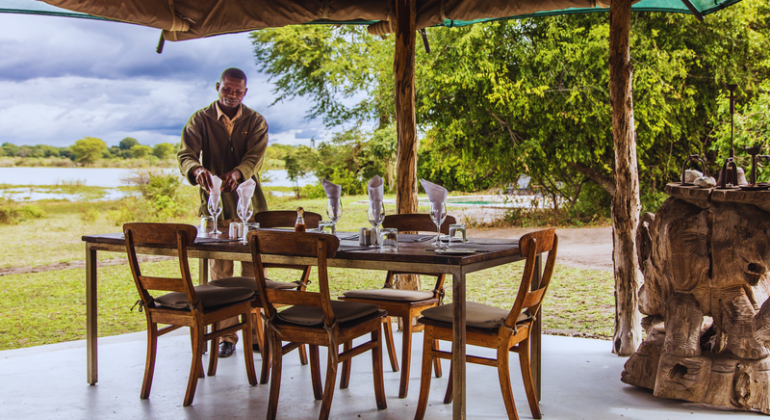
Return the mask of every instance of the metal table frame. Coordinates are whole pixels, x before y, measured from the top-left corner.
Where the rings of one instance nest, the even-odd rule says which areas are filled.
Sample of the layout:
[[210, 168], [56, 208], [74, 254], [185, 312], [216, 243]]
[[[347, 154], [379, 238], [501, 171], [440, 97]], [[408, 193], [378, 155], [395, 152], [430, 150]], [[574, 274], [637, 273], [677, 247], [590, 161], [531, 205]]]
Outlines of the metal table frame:
[[[444, 273], [452, 276], [452, 287], [454, 307], [453, 356], [453, 420], [466, 419], [466, 367], [464, 362], [466, 353], [465, 321], [466, 311], [466, 278], [467, 274], [523, 260], [520, 254], [512, 255], [464, 264], [460, 257], [455, 257], [454, 264], [431, 264], [400, 261], [392, 261], [368, 260], [364, 258], [368, 253], [355, 253], [355, 259], [351, 259], [350, 254], [342, 252], [337, 257], [327, 260], [328, 267], [385, 271], [389, 270], [419, 274], [439, 274]], [[82, 237], [86, 244], [87, 358], [87, 382], [93, 386], [98, 380], [97, 332], [98, 324], [97, 302], [98, 296], [97, 251], [126, 253], [125, 245], [94, 242], [99, 240], [99, 235]], [[188, 258], [200, 258], [200, 285], [208, 282], [208, 259], [220, 259], [238, 261], [252, 261], [247, 245], [243, 245], [244, 252], [204, 250], [205, 246], [198, 246], [199, 249], [188, 249]], [[532, 329], [530, 342], [531, 350], [531, 364], [537, 395], [541, 396], [541, 317], [538, 317]], [[264, 255], [263, 262], [270, 263], [305, 265], [316, 265], [316, 260], [311, 258]], [[154, 255], [177, 256], [177, 248], [137, 247], [137, 253]], [[539, 287], [542, 269], [540, 255], [537, 255], [535, 275], [532, 284], [533, 289]]]

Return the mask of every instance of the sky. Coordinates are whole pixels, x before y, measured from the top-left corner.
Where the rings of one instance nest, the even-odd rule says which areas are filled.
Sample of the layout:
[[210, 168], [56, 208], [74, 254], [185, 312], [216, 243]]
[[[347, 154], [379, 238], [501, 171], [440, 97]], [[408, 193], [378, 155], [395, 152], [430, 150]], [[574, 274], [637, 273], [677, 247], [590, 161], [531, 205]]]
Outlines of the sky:
[[310, 138], [320, 141], [329, 136], [320, 120], [308, 121], [304, 115], [310, 105], [301, 98], [268, 106], [274, 101], [273, 86], [257, 68], [247, 33], [178, 42], [167, 42], [161, 55], [155, 52], [161, 30], [115, 22], [34, 15], [0, 14], [0, 143], [8, 142], [20, 145], [46, 144], [61, 147], [69, 146], [86, 136], [101, 138], [111, 147], [127, 136], [135, 138], [142, 144], [153, 145], [164, 142], [177, 143], [183, 126], [192, 114], [217, 99], [215, 85], [223, 69], [236, 66], [247, 73], [249, 90], [243, 103], [264, 115], [268, 123], [270, 144], [310, 144]]

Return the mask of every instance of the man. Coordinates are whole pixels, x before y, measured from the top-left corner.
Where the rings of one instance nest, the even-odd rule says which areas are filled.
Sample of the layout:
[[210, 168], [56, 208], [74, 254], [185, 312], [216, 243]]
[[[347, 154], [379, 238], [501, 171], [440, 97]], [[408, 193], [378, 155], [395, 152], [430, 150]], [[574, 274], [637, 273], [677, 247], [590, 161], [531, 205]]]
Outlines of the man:
[[[199, 215], [209, 215], [207, 207], [213, 174], [222, 179], [221, 190], [221, 199], [223, 206], [222, 216], [218, 223], [220, 230], [227, 231], [230, 223], [237, 219], [236, 211], [238, 199], [237, 186], [251, 177], [257, 182], [252, 200], [255, 212], [267, 211], [267, 205], [257, 175], [261, 168], [268, 141], [268, 125], [262, 116], [241, 103], [247, 92], [247, 79], [244, 72], [236, 68], [227, 68], [216, 85], [219, 100], [193, 114], [183, 130], [180, 147], [177, 155], [181, 172], [192, 185], [199, 185], [201, 202]], [[215, 280], [233, 276], [234, 270], [233, 260], [211, 260], [210, 279]], [[219, 349], [219, 357], [228, 357], [233, 354], [238, 338], [236, 333], [222, 337]], [[254, 277], [253, 265], [249, 262], [241, 262], [241, 276]], [[225, 322], [222, 328], [237, 323], [237, 317]]]

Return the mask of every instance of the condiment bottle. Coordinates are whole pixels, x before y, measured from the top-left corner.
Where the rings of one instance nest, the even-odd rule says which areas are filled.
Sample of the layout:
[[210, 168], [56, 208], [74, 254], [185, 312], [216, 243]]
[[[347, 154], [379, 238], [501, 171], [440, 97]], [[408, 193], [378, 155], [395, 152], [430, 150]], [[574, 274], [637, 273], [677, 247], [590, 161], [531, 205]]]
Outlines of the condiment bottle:
[[295, 223], [295, 232], [305, 232], [306, 230], [306, 225], [304, 219], [304, 210], [301, 206], [297, 210], [297, 219]]

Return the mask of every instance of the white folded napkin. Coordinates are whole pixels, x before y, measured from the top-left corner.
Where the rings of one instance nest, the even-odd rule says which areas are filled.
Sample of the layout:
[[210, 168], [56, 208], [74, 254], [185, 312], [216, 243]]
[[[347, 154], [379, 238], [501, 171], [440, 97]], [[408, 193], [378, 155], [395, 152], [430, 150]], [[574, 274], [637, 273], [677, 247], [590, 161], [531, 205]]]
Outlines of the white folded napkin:
[[375, 175], [368, 183], [368, 191], [370, 203], [373, 209], [375, 220], [379, 220], [381, 216], [382, 203], [384, 194], [384, 184], [382, 179], [379, 175]]
[[238, 186], [237, 191], [239, 196], [239, 200], [238, 204], [239, 208], [243, 208], [247, 207], [249, 202], [250, 202], [255, 190], [256, 183], [253, 178], [249, 178], [249, 179]]
[[341, 186], [333, 183], [325, 179], [322, 179], [322, 186], [326, 193], [335, 215], [339, 214], [338, 210], [339, 206], [339, 200], [341, 193]]
[[217, 175], [212, 175], [211, 178], [212, 183], [212, 187], [209, 193], [210, 197], [209, 199], [213, 206], [217, 208], [221, 194], [221, 187], [222, 181]]
[[[433, 183], [423, 179], [420, 180], [420, 181], [428, 196], [429, 201], [436, 206], [437, 210], [441, 208], [441, 204], [444, 203], [448, 195], [448, 190], [445, 188]], [[440, 220], [440, 214], [436, 214], [435, 216], [437, 220]]]

